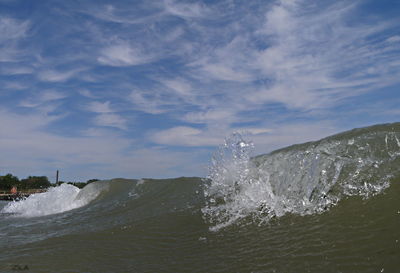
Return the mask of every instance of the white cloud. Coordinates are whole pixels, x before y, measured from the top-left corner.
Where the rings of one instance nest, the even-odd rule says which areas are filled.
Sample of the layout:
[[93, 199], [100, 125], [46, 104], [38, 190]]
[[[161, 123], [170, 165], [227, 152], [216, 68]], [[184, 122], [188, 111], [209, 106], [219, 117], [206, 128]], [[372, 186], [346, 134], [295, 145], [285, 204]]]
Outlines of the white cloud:
[[88, 98], [95, 99], [96, 97], [93, 93], [92, 91], [85, 89], [81, 89], [77, 91], [80, 95]]
[[5, 110], [0, 109], [0, 123], [8, 130], [0, 130], [0, 138], [3, 140], [10, 138], [15, 138], [16, 140], [22, 138], [29, 138], [29, 134], [25, 134], [28, 132], [36, 132], [44, 128], [59, 118], [56, 116], [51, 116], [40, 114], [22, 115], [11, 113]]
[[104, 5], [106, 6], [101, 6], [101, 7], [86, 13], [87, 13], [99, 19], [111, 22], [118, 23], [130, 23], [134, 22], [134, 20], [126, 18], [121, 18], [121, 16], [116, 15], [116, 8], [112, 5]]
[[[307, 110], [331, 107], [339, 104], [346, 98], [359, 95], [375, 88], [377, 84], [384, 82], [388, 85], [395, 83], [388, 74], [379, 69], [365, 76], [370, 66], [388, 65], [394, 61], [383, 60], [385, 49], [384, 41], [379, 41], [370, 45], [367, 38], [382, 31], [387, 27], [386, 22], [374, 25], [363, 24], [350, 26], [345, 23], [347, 18], [356, 6], [352, 3], [341, 2], [322, 10], [318, 9], [312, 14], [313, 6], [307, 6], [307, 12], [303, 12], [304, 4], [302, 0], [296, 5], [277, 4], [266, 15], [266, 22], [260, 32], [264, 32], [272, 43], [266, 49], [255, 54], [257, 60], [255, 63], [265, 75], [273, 80], [272, 84], [247, 96], [250, 101], [259, 103], [276, 102], [281, 103], [290, 109], [300, 109]], [[400, 67], [391, 69], [400, 75]]]
[[64, 82], [70, 79], [76, 75], [77, 73], [82, 71], [82, 69], [78, 68], [80, 69], [76, 69], [65, 71], [59, 71], [50, 69], [41, 71], [38, 73], [38, 77], [41, 81], [54, 82]]
[[25, 83], [18, 82], [12, 81], [6, 81], [8, 82], [3, 82], [3, 88], [6, 90], [18, 90], [27, 89], [28, 87], [29, 86]]
[[123, 130], [127, 130], [127, 119], [118, 114], [116, 114], [114, 110], [111, 108], [110, 103], [109, 101], [104, 102], [104, 103], [96, 101], [92, 101], [94, 102], [91, 102], [86, 106], [84, 110], [85, 110], [99, 114], [94, 118], [94, 122], [97, 126], [108, 127], [112, 127], [117, 128]]
[[218, 80], [230, 81], [247, 82], [254, 78], [249, 74], [245, 72], [235, 68], [223, 65], [223, 64], [208, 63], [208, 64], [203, 65], [202, 70], [208, 74], [209, 76], [214, 78]]
[[103, 102], [105, 103], [95, 101], [88, 104], [87, 109], [88, 110], [92, 112], [99, 113], [110, 113], [115, 112], [111, 109], [110, 105], [110, 103], [109, 101]]
[[239, 128], [235, 130], [246, 135], [259, 135], [269, 133], [271, 133], [273, 130], [269, 128], [265, 128], [249, 127], [242, 127], [244, 128]]
[[199, 112], [191, 112], [187, 114], [183, 117], [184, 120], [193, 123], [203, 123], [207, 124], [212, 123], [221, 123], [228, 124], [234, 121], [237, 121], [241, 119], [235, 116], [237, 110], [233, 109], [209, 109], [211, 110], [207, 110]]
[[207, 51], [204, 56], [200, 56], [196, 61], [190, 63], [189, 66], [194, 69], [194, 77], [210, 78], [216, 80], [236, 82], [249, 82], [255, 80], [257, 75], [253, 65], [255, 51], [250, 50], [250, 46], [251, 42], [249, 37], [247, 35], [240, 32], [234, 32], [237, 37], [234, 38], [226, 44], [211, 51]]
[[113, 127], [125, 130], [127, 129], [127, 120], [121, 116], [117, 114], [113, 113], [102, 113], [98, 115], [97, 115], [94, 120], [96, 124], [96, 125], [100, 126]]
[[164, 79], [166, 80], [161, 80], [162, 83], [170, 89], [174, 91], [177, 95], [183, 95], [181, 96], [189, 95], [192, 89], [190, 83], [182, 79]]
[[209, 146], [215, 146], [221, 143], [221, 138], [212, 136], [208, 136], [201, 130], [195, 128], [182, 126], [176, 127], [154, 133], [151, 137], [151, 140], [158, 144], [170, 145], [177, 146], [190, 146], [194, 147]]
[[6, 41], [15, 40], [25, 37], [30, 25], [29, 21], [20, 21], [12, 18], [6, 17], [0, 17], [0, 44]]
[[[151, 45], [151, 50], [183, 63], [184, 72], [179, 68], [171, 78], [158, 74], [159, 70], [152, 76], [148, 87], [134, 88], [128, 98], [134, 110], [155, 114], [164, 114], [185, 122], [203, 124], [208, 128], [222, 124], [226, 127], [236, 127], [238, 123], [251, 122], [263, 123], [267, 119], [271, 128], [280, 122], [281, 116], [274, 109], [285, 112], [286, 120], [298, 115], [305, 117], [313, 117], [311, 113], [323, 109], [327, 111], [341, 105], [348, 99], [399, 81], [400, 67], [395, 58], [389, 58], [397, 48], [395, 35], [385, 40], [371, 41], [370, 37], [380, 34], [395, 24], [383, 21], [358, 24], [354, 22], [349, 25], [349, 20], [360, 3], [342, 1], [318, 5], [304, 1], [276, 1], [267, 5], [258, 2], [259, 8], [253, 15], [241, 13], [243, 5], [210, 5], [206, 7], [199, 3], [190, 4], [172, 1], [163, 1], [165, 13], [185, 19], [184, 23], [162, 28], [162, 32], [154, 25], [146, 29], [146, 34], [139, 39], [143, 45]], [[98, 62], [113, 66], [128, 66], [146, 63], [155, 59], [148, 57], [141, 47], [136, 48], [129, 37], [124, 37], [125, 43], [116, 34], [111, 45], [103, 47]], [[110, 15], [109, 20], [122, 23], [127, 17], [115, 5], [103, 11]], [[167, 133], [178, 133], [177, 129], [156, 137], [157, 143], [167, 143]], [[217, 12], [226, 20], [223, 24], [211, 15]], [[157, 39], [166, 33], [172, 33], [172, 39]], [[196, 137], [193, 131], [188, 130], [192, 138]], [[187, 145], [193, 145], [192, 140], [186, 140]], [[148, 15], [137, 15], [137, 20]], [[258, 114], [261, 110], [270, 116]], [[158, 21], [165, 15], [158, 14]]]
[[154, 77], [159, 84], [155, 87], [144, 90], [136, 89], [131, 92], [129, 96], [129, 100], [133, 105], [134, 110], [152, 114], [160, 114], [175, 111], [196, 103], [197, 93], [193, 91], [190, 81], [180, 78], [167, 79]]
[[159, 89], [157, 90], [142, 90], [136, 89], [129, 94], [129, 99], [133, 106], [134, 110], [140, 111], [151, 114], [160, 114], [168, 112], [172, 109], [174, 109], [179, 106], [179, 99], [166, 93]]
[[0, 74], [9, 75], [18, 75], [31, 74], [35, 71], [31, 68], [26, 66], [13, 66], [9, 65], [5, 66], [5, 65], [0, 68]]
[[40, 100], [44, 102], [56, 100], [62, 99], [66, 97], [66, 94], [62, 92], [53, 90], [46, 90], [41, 93]]
[[19, 41], [27, 36], [27, 32], [29, 31], [30, 23], [29, 21], [22, 21], [9, 17], [0, 16], [0, 62], [16, 62], [22, 59], [25, 54], [20, 48]]
[[19, 105], [19, 106], [23, 107], [32, 108], [38, 107], [36, 106], [40, 105], [40, 103], [32, 100], [24, 100], [20, 102]]
[[207, 16], [211, 15], [210, 14], [210, 10], [205, 6], [199, 3], [184, 3], [171, 0], [164, 0], [165, 10], [168, 13], [172, 15], [184, 18], [199, 18]]
[[176, 27], [169, 32], [165, 33], [163, 38], [164, 38], [167, 43], [173, 42], [175, 41], [182, 36], [185, 32], [185, 30], [181, 27]]
[[[381, 33], [394, 25], [385, 21], [366, 24], [348, 24], [347, 20], [358, 5], [348, 2], [340, 2], [322, 7], [302, 1], [276, 1], [268, 10], [253, 32], [243, 32], [243, 28], [237, 27], [236, 21], [224, 30], [233, 38], [221, 46], [196, 56], [196, 61], [189, 63], [192, 77], [207, 83], [202, 86], [202, 95], [212, 101], [214, 107], [233, 109], [231, 114], [237, 118], [241, 117], [241, 111], [246, 110], [254, 111], [265, 108], [272, 104], [278, 104], [290, 111], [306, 112], [318, 109], [330, 109], [341, 104], [349, 98], [359, 96], [383, 87], [399, 83], [400, 66], [395, 55], [400, 47], [395, 45], [396, 36], [388, 41], [393, 41], [389, 46], [383, 39], [371, 42], [370, 37]], [[200, 120], [201, 113], [187, 113], [189, 120]], [[256, 46], [254, 41], [261, 41], [262, 46]], [[203, 103], [195, 106], [204, 107]], [[208, 89], [213, 90], [207, 94]], [[220, 97], [215, 99], [217, 93]]]
[[82, 131], [81, 134], [82, 136], [87, 137], [113, 137], [117, 136], [117, 135], [113, 129], [109, 128], [101, 128], [95, 127], [97, 128], [88, 128]]
[[[46, 104], [47, 103], [57, 101], [65, 98], [68, 96], [64, 93], [59, 91], [53, 90], [43, 90], [45, 91], [38, 92], [35, 95], [20, 102], [19, 106], [25, 107], [34, 108], [40, 105]], [[43, 106], [42, 109], [44, 109]]]
[[[146, 2], [146, 5], [143, 11], [137, 8], [131, 9], [128, 7], [119, 8], [114, 5], [109, 4], [100, 6], [98, 5], [85, 10], [81, 10], [81, 12], [89, 15], [95, 18], [108, 22], [133, 25], [150, 23], [160, 19], [164, 13], [161, 9], [159, 3], [154, 2]], [[148, 14], [142, 14], [149, 10], [151, 6], [156, 10]], [[137, 15], [140, 14], [140, 16]]]
[[152, 61], [152, 57], [143, 53], [140, 49], [132, 46], [127, 43], [123, 42], [124, 43], [119, 43], [114, 45], [108, 46], [104, 48], [100, 51], [100, 55], [97, 59], [99, 63], [106, 65], [115, 66], [130, 66], [144, 64]]
[[395, 35], [390, 37], [385, 41], [392, 43], [400, 42], [400, 37], [399, 35]]

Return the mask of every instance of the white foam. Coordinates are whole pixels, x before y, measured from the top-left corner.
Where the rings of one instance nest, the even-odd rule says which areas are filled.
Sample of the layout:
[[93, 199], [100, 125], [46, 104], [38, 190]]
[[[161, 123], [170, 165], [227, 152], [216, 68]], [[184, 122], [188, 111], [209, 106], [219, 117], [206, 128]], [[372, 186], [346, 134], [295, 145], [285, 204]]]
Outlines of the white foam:
[[33, 217], [42, 216], [60, 213], [81, 207], [86, 205], [91, 201], [96, 198], [100, 191], [90, 191], [91, 194], [87, 194], [83, 195], [78, 193], [84, 191], [72, 185], [68, 184], [63, 184], [59, 186], [51, 188], [46, 192], [42, 193], [34, 194], [24, 200], [12, 202], [8, 204], [2, 210], [3, 213], [11, 213], [15, 216], [20, 217]]

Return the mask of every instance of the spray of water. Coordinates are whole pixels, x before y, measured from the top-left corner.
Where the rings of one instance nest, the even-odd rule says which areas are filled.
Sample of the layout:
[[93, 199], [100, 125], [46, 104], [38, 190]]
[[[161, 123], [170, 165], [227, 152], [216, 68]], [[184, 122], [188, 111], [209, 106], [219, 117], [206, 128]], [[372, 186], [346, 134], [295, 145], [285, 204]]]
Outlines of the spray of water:
[[245, 141], [240, 134], [236, 133], [228, 138], [224, 142], [213, 156], [209, 172], [208, 178], [211, 182], [206, 187], [204, 192], [207, 200], [207, 205], [201, 210], [208, 220], [216, 225], [211, 229], [217, 230], [248, 216], [249, 214], [270, 215], [271, 208], [275, 207], [275, 196], [270, 185], [268, 173], [258, 169], [251, 160], [251, 155], [254, 150], [254, 143]]
[[265, 155], [251, 158], [254, 148], [253, 143], [244, 140], [240, 134], [236, 133], [225, 139], [224, 143], [218, 149], [213, 156], [208, 176], [209, 182], [205, 187], [206, 205], [202, 210], [205, 219], [213, 224], [211, 230], [217, 230], [235, 223], [239, 223], [244, 219], [250, 218], [259, 223], [267, 222], [273, 217], [279, 217], [287, 213], [293, 213], [301, 215], [324, 212], [345, 196], [359, 195], [365, 198], [379, 193], [389, 186], [389, 180], [394, 174], [398, 174], [397, 164], [400, 158], [400, 145], [398, 132], [369, 132], [349, 137], [343, 136], [328, 138], [317, 142], [313, 142], [284, 149]]

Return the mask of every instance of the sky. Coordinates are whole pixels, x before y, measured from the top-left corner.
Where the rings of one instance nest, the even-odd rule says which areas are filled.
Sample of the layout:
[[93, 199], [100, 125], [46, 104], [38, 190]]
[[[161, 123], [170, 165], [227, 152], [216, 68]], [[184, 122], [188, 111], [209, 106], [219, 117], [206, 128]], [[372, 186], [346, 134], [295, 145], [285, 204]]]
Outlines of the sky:
[[400, 120], [400, 0], [329, 1], [299, 0], [209, 1], [179, 1], [171, 0], [149, 1], [57, 1], [0, 0], [0, 175], [11, 173], [21, 178], [31, 175], [45, 175], [54, 182], [56, 169], [60, 170], [60, 179], [67, 181], [85, 181], [92, 178], [106, 179], [115, 177], [136, 178], [146, 177], [159, 178], [186, 176], [205, 176], [214, 150], [233, 132], [240, 132], [255, 144], [255, 154], [262, 154], [284, 146], [314, 140], [349, 129]]

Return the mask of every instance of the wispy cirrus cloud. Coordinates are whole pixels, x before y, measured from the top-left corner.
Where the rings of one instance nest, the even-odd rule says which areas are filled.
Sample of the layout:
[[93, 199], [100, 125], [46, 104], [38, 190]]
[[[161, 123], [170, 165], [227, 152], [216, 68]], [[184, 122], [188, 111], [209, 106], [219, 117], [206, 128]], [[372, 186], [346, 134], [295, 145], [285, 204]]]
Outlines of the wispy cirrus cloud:
[[20, 40], [26, 37], [30, 27], [30, 23], [27, 19], [27, 21], [18, 20], [10, 17], [0, 16], [0, 62], [15, 62], [20, 60], [24, 54], [22, 49], [19, 44]]
[[[267, 122], [276, 130], [280, 129], [276, 125], [281, 118], [277, 116], [257, 116], [257, 110], [266, 109], [283, 108], [287, 117], [299, 115], [306, 118], [315, 118], [313, 113], [324, 109], [325, 114], [346, 103], [350, 98], [364, 96], [381, 88], [399, 83], [400, 70], [398, 52], [400, 48], [395, 35], [385, 35], [385, 31], [396, 26], [397, 22], [381, 20], [358, 23], [351, 20], [352, 15], [360, 4], [345, 1], [319, 6], [300, 1], [278, 1], [270, 5], [264, 15], [260, 17], [258, 27], [252, 28], [250, 32], [243, 33], [243, 27], [234, 27], [237, 23], [226, 24], [226, 29], [208, 29], [211, 33], [216, 32], [221, 33], [225, 31], [230, 33], [230, 39], [219, 41], [219, 46], [205, 52], [200, 51], [187, 59], [189, 78], [184, 79], [191, 84], [192, 90], [201, 90], [201, 93], [191, 92], [185, 103], [193, 106], [192, 110], [181, 116], [182, 121], [204, 124], [210, 127], [224, 122], [227, 133], [236, 127], [232, 124], [248, 121]], [[196, 129], [185, 127], [174, 127], [169, 130], [164, 130], [151, 139], [159, 143], [193, 143], [188, 139], [196, 139], [203, 134]], [[200, 38], [207, 31], [206, 27], [198, 25]], [[175, 102], [172, 107], [161, 112], [176, 111], [179, 104]], [[181, 94], [177, 93], [170, 100], [178, 102]], [[161, 102], [153, 107], [158, 109], [166, 104]], [[253, 116], [243, 115], [249, 110], [254, 112]], [[301, 124], [306, 128], [310, 125], [306, 122]], [[381, 37], [372, 41], [371, 37]], [[293, 142], [298, 139], [292, 136]]]
[[107, 101], [103, 103], [102, 102], [94, 101], [88, 104], [87, 110], [92, 112], [99, 113], [112, 113], [113, 111], [110, 106], [110, 101]]
[[214, 146], [218, 145], [221, 141], [221, 137], [216, 137], [208, 136], [201, 130], [190, 127], [180, 126], [157, 132], [152, 135], [151, 138], [155, 143], [167, 145], [180, 146], [195, 146], [199, 147], [210, 146]]
[[122, 130], [126, 130], [127, 128], [127, 120], [121, 116], [117, 114], [113, 113], [102, 113], [98, 115], [97, 115], [94, 120], [96, 125], [98, 126], [109, 127], [114, 127]]
[[14, 92], [12, 91], [27, 89], [28, 87], [28, 85], [26, 84], [13, 81], [4, 81], [3, 84], [3, 89], [9, 91]]
[[164, 4], [165, 12], [172, 15], [184, 18], [199, 18], [212, 16], [212, 10], [211, 10], [205, 5], [201, 3], [186, 3], [177, 1], [169, 0], [164, 0], [163, 2]]
[[0, 69], [0, 74], [7, 75], [23, 75], [30, 74], [34, 73], [34, 69], [28, 66], [24, 65], [13, 65], [9, 64], [6, 66], [2, 66]]
[[168, 88], [174, 92], [178, 96], [183, 96], [190, 95], [191, 91], [192, 88], [190, 83], [183, 79], [162, 79], [161, 82], [162, 83]]
[[[400, 67], [396, 53], [399, 49], [399, 44], [388, 44], [387, 39], [395, 43], [396, 35], [373, 40], [369, 37], [380, 37], [388, 29], [394, 28], [397, 23], [386, 21], [374, 21], [366, 24], [351, 22], [351, 17], [358, 4], [344, 1], [322, 7], [308, 4], [304, 1], [278, 1], [270, 7], [253, 32], [244, 34], [240, 31], [231, 31], [232, 24], [228, 26], [231, 35], [235, 35], [223, 45], [204, 55], [198, 55], [195, 62], [190, 63], [192, 77], [213, 79], [208, 86], [220, 85], [221, 99], [215, 104], [237, 110], [233, 113], [238, 117], [243, 110], [264, 108], [270, 104], [279, 104], [289, 110], [302, 111], [337, 107], [351, 97], [359, 96], [383, 87], [399, 83]], [[210, 100], [215, 101], [214, 92], [210, 96]], [[209, 109], [202, 113], [206, 116]], [[257, 45], [254, 40], [260, 41]]]
[[63, 82], [67, 81], [75, 76], [80, 72], [81, 72], [86, 69], [80, 68], [75, 68], [71, 70], [63, 70], [47, 69], [43, 70], [38, 73], [38, 77], [41, 81], [54, 82]]
[[39, 106], [49, 102], [53, 102], [66, 98], [67, 96], [68, 95], [63, 92], [62, 92], [54, 90], [45, 90], [34, 94], [30, 97], [20, 102], [19, 106], [31, 108], [35, 108]]
[[[174, 51], [168, 39], [158, 39], [160, 46], [152, 49], [165, 56], [175, 56], [184, 64], [186, 71], [177, 71], [179, 76], [174, 79], [151, 77], [150, 81], [161, 83], [167, 88], [153, 87], [135, 89], [128, 98], [135, 110], [155, 114], [168, 114], [176, 112], [183, 105], [193, 108], [182, 115], [180, 120], [211, 125], [214, 122], [223, 120], [230, 123], [244, 122], [242, 111], [262, 109], [271, 105], [278, 105], [295, 113], [326, 109], [331, 109], [344, 103], [348, 98], [362, 95], [372, 90], [398, 82], [399, 65], [396, 59], [390, 58], [398, 48], [395, 35], [383, 36], [386, 30], [394, 27], [397, 23], [382, 20], [363, 23], [351, 22], [351, 16], [361, 3], [342, 1], [333, 4], [313, 5], [304, 1], [276, 1], [267, 5], [259, 2], [253, 8], [260, 7], [260, 12], [255, 13], [253, 17], [241, 12], [236, 4], [224, 5], [220, 3], [216, 5], [191, 4], [173, 1], [164, 1], [162, 5], [153, 6], [152, 12], [144, 12], [135, 19], [147, 18], [148, 14], [157, 14], [157, 19], [152, 23], [167, 20], [168, 16], [175, 16], [190, 21], [190, 29], [184, 24], [171, 28], [176, 46]], [[127, 37], [125, 41], [103, 46], [97, 60], [103, 64], [118, 67], [150, 64], [153, 60], [159, 60], [159, 56], [148, 56], [141, 48], [135, 47]], [[103, 19], [119, 23], [129, 23], [130, 18], [117, 6], [103, 6]], [[161, 36], [154, 24], [141, 39], [143, 44], [149, 44], [150, 39]], [[180, 53], [182, 48], [189, 48], [190, 55]], [[220, 14], [225, 21], [220, 25], [218, 17], [214, 14]], [[370, 36], [380, 36], [380, 40], [371, 40]], [[251, 120], [260, 120], [263, 118], [254, 116]], [[216, 39], [216, 43], [210, 47], [211, 41]]]
[[396, 35], [392, 36], [386, 39], [386, 41], [392, 43], [396, 43], [400, 42], [400, 35]]
[[126, 7], [127, 6], [120, 7], [120, 5], [114, 5], [110, 4], [102, 5], [88, 6], [80, 9], [79, 12], [90, 16], [103, 21], [122, 24], [132, 25], [149, 23], [161, 18], [163, 16], [164, 12], [160, 4], [156, 2], [152, 3], [146, 3], [144, 6], [142, 3], [138, 3], [134, 8]]
[[150, 55], [143, 52], [142, 49], [133, 46], [126, 42], [119, 42], [114, 45], [107, 46], [100, 51], [100, 55], [97, 59], [99, 63], [106, 65], [115, 66], [130, 66], [144, 64], [152, 61], [154, 57]]
[[30, 25], [29, 21], [23, 21], [19, 20], [9, 17], [0, 17], [0, 43], [8, 42], [17, 40], [26, 36], [29, 29]]
[[[392, 63], [385, 57], [392, 49], [384, 44], [384, 40], [371, 42], [368, 38], [385, 30], [388, 26], [388, 22], [381, 22], [368, 25], [346, 23], [356, 5], [352, 3], [344, 2], [329, 6], [323, 10], [319, 9], [313, 15], [308, 8], [306, 13], [302, 11], [304, 7], [300, 1], [296, 1], [289, 5], [281, 2], [273, 7], [266, 15], [265, 23], [260, 31], [270, 42], [270, 46], [264, 50], [258, 51], [255, 55], [258, 61], [254, 63], [264, 75], [272, 79], [274, 83], [255, 92], [248, 97], [251, 101], [260, 103], [271, 102], [279, 102], [290, 108], [310, 109], [337, 105], [341, 100], [351, 96], [356, 96], [373, 89], [375, 84], [381, 84], [383, 79], [384, 84], [389, 85], [394, 83], [393, 79], [381, 69], [377, 69], [372, 72], [371, 68]], [[398, 65], [395, 74], [400, 72]]]
[[[25, 132], [17, 123], [15, 133], [32, 135], [32, 139], [22, 137], [15, 140], [7, 140], [10, 147], [21, 146], [66, 165], [73, 164], [73, 157], [79, 158], [76, 162], [96, 165], [95, 171], [103, 172], [106, 166], [129, 174], [129, 163], [147, 167], [138, 159], [142, 156], [163, 166], [164, 173], [179, 173], [179, 165], [168, 161], [168, 156], [181, 163], [190, 162], [198, 166], [207, 159], [212, 147], [222, 142], [225, 136], [235, 131], [247, 132], [262, 152], [297, 142], [315, 139], [340, 130], [381, 122], [398, 120], [397, 102], [400, 83], [400, 24], [391, 10], [397, 8], [384, 3], [376, 10], [371, 2], [341, 0], [334, 2], [324, 2], [300, 0], [285, 0], [240, 2], [227, 0], [209, 1], [121, 1], [105, 4], [90, 0], [85, 2], [63, 1], [50, 6], [38, 1], [33, 2], [36, 12], [31, 14], [16, 10], [3, 10], [0, 19], [0, 109], [9, 109], [2, 112], [2, 122], [33, 123]], [[41, 140], [50, 143], [49, 148], [62, 150], [60, 157], [39, 143], [42, 153], [33, 145]], [[78, 149], [63, 149], [70, 145], [83, 148], [81, 157]], [[32, 121], [22, 118], [28, 113], [36, 118]], [[35, 123], [39, 117], [47, 121], [41, 125]], [[194, 158], [195, 153], [201, 152], [203, 159]], [[89, 159], [93, 155], [100, 160]], [[20, 159], [27, 155], [21, 152]]]
[[173, 111], [175, 111], [182, 101], [179, 97], [170, 96], [172, 95], [161, 88], [159, 89], [152, 89], [144, 90], [136, 89], [131, 92], [128, 98], [132, 104], [133, 110], [140, 111], [145, 113], [154, 114], [158, 114], [167, 113]]
[[195, 112], [193, 111], [189, 113], [186, 114], [183, 119], [186, 121], [191, 123], [210, 124], [214, 123], [218, 121], [223, 121], [223, 123], [227, 124], [231, 123], [235, 121], [240, 121], [240, 118], [236, 116], [236, 111], [232, 109], [223, 108], [220, 108], [216, 109], [210, 109], [202, 111]]
[[110, 101], [101, 102], [97, 101], [92, 101], [86, 105], [83, 110], [95, 113], [96, 115], [93, 120], [94, 125], [102, 127], [112, 127], [117, 128], [123, 130], [127, 130], [127, 119], [118, 114], [112, 107]]

